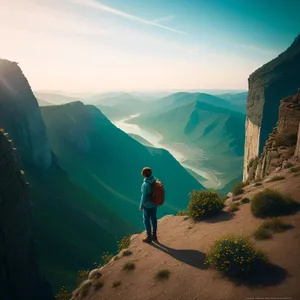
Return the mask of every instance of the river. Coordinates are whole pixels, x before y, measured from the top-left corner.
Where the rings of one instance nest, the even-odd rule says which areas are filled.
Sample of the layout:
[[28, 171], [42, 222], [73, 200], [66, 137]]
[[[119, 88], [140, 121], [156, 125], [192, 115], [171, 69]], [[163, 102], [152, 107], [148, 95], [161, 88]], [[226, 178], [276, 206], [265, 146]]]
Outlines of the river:
[[195, 176], [195, 177], [201, 184], [207, 188], [218, 188], [221, 184], [216, 175], [215, 171], [202, 168], [199, 165], [205, 158], [203, 151], [201, 149], [185, 145], [180, 143], [168, 144], [162, 142], [163, 136], [159, 133], [155, 131], [148, 128], [145, 128], [133, 123], [134, 118], [141, 114], [135, 114], [114, 122], [113, 121], [114, 125], [120, 129], [128, 134], [134, 134], [138, 135], [144, 139], [157, 148], [162, 148], [170, 152], [171, 155], [186, 169], [193, 175], [193, 172], [205, 179], [202, 180], [200, 179]]

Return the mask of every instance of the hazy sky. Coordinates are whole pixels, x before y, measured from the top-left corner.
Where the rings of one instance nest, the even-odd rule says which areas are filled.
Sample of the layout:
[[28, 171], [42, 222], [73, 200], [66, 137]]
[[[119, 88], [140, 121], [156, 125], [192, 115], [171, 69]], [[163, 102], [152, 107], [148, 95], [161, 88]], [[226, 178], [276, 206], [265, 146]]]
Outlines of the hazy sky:
[[49, 89], [73, 92], [93, 92], [111, 89], [139, 90], [148, 89], [247, 89], [247, 77], [258, 67], [275, 57], [289, 46], [300, 31], [300, 23], [299, 18], [300, 0], [126, 0], [0, 0], [0, 34], [1, 38], [0, 57], [18, 61], [34, 90]]

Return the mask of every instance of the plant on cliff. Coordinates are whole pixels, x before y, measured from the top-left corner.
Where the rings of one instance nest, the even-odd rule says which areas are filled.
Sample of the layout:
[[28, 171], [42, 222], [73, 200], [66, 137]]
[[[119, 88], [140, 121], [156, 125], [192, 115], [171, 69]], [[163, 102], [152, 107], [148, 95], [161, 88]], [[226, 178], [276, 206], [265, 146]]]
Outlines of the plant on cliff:
[[208, 217], [213, 216], [217, 214], [223, 209], [224, 205], [218, 193], [212, 190], [194, 190], [190, 195], [190, 201], [188, 205], [188, 212], [191, 217], [195, 219], [197, 219], [203, 217]]
[[221, 238], [215, 241], [207, 255], [206, 263], [229, 276], [238, 276], [249, 272], [253, 270], [258, 266], [267, 262], [267, 258], [265, 254], [259, 250], [255, 249], [252, 242], [248, 238], [244, 237], [236, 236], [229, 235]]
[[253, 215], [257, 217], [262, 217], [262, 218], [271, 216], [278, 216], [282, 215], [289, 214], [297, 210], [298, 205], [292, 198], [277, 191], [269, 189], [267, 189], [258, 193], [252, 198], [251, 205], [251, 210]]
[[131, 236], [126, 236], [128, 237], [123, 237], [118, 243], [118, 250], [119, 252], [124, 249], [127, 249], [130, 245], [130, 240]]
[[72, 296], [71, 292], [68, 291], [65, 286], [62, 286], [59, 291], [55, 296], [54, 299], [57, 300], [69, 300]]
[[245, 183], [244, 182], [241, 182], [237, 183], [234, 187], [232, 192], [234, 196], [240, 195], [244, 193], [244, 189], [243, 188], [245, 187]]
[[277, 147], [284, 146], [291, 147], [296, 145], [297, 141], [297, 133], [291, 132], [284, 132], [286, 133], [277, 134], [275, 138], [275, 142]]
[[159, 271], [158, 271], [155, 277], [157, 280], [161, 281], [169, 279], [170, 275], [170, 271], [167, 269], [163, 269]]
[[101, 257], [102, 263], [102, 265], [106, 265], [107, 264], [112, 260], [113, 256], [114, 255], [108, 252], [104, 252]]
[[90, 271], [86, 269], [81, 269], [83, 270], [79, 270], [77, 273], [76, 281], [77, 285], [77, 286], [81, 285], [81, 283], [88, 279], [88, 278]]

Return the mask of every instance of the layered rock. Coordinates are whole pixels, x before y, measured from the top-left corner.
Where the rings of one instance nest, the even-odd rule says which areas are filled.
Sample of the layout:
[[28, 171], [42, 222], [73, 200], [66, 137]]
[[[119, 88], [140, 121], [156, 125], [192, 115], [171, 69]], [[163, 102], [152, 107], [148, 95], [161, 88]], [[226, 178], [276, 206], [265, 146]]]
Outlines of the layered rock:
[[23, 162], [33, 164], [39, 167], [49, 168], [51, 164], [51, 153], [47, 138], [45, 126], [43, 122], [36, 98], [33, 93], [27, 80], [23, 74], [17, 63], [0, 59], [0, 128], [3, 127], [9, 133], [20, 153]]
[[265, 144], [262, 155], [258, 158], [252, 160], [247, 169], [248, 175], [248, 180], [261, 179], [270, 174], [288, 167], [290, 164], [288, 160], [294, 156], [298, 156], [300, 145], [300, 136], [298, 139], [298, 146], [297, 143], [297, 138], [300, 134], [299, 128], [300, 124], [300, 88], [297, 94], [283, 99], [280, 104], [278, 117], [278, 121], [277, 123]]
[[300, 124], [299, 122], [298, 135], [297, 140], [297, 144], [294, 155], [296, 158], [300, 158]]
[[249, 84], [249, 92], [247, 102], [246, 138], [245, 145], [245, 152], [243, 177], [244, 181], [248, 179], [248, 164], [261, 154], [265, 143], [270, 133], [278, 120], [278, 108], [281, 100], [288, 95], [294, 94], [300, 85], [300, 78], [299, 74], [300, 64], [300, 34], [288, 49], [273, 60], [263, 66], [250, 75], [248, 82]]
[[14, 150], [11, 143], [7, 138], [3, 131], [0, 131], [0, 299], [7, 300], [25, 300], [23, 299], [33, 300], [44, 299], [42, 300], [52, 299], [50, 289], [40, 276], [36, 260], [32, 231], [32, 227], [31, 204], [28, 193], [28, 188], [22, 172], [19, 167]]

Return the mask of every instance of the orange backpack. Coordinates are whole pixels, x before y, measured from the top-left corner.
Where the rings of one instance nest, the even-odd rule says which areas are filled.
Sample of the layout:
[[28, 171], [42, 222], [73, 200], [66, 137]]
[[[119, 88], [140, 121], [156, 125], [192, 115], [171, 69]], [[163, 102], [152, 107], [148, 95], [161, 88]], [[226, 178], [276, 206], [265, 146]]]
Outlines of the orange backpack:
[[157, 179], [156, 179], [152, 185], [152, 188], [151, 201], [157, 205], [157, 206], [161, 206], [164, 202], [165, 198], [165, 192], [164, 187], [162, 183], [162, 182]]

